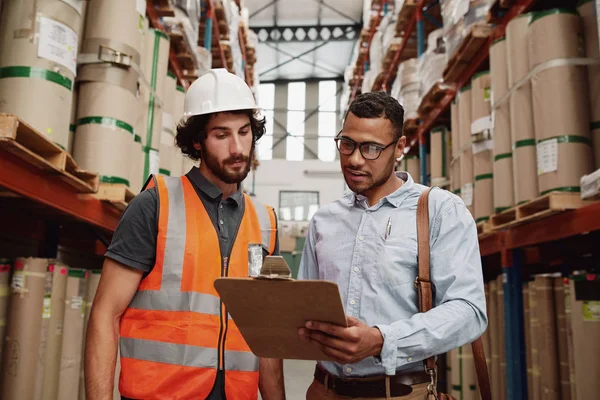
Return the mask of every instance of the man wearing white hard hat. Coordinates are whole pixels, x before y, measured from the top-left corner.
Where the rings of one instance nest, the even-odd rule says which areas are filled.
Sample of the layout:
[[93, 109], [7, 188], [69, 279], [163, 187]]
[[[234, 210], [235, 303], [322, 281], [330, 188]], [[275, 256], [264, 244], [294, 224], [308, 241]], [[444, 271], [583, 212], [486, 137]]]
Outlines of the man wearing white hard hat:
[[121, 368], [119, 390], [123, 399], [256, 399], [260, 390], [263, 399], [285, 399], [282, 360], [259, 359], [254, 356], [212, 286], [215, 279], [223, 276], [248, 277], [249, 254], [260, 257], [278, 253], [276, 216], [273, 209], [244, 194], [240, 185], [249, 172], [256, 141], [265, 133], [265, 120], [259, 117], [253, 94], [244, 81], [223, 69], [208, 70], [192, 84], [186, 95], [184, 116], [177, 129], [176, 142], [184, 154], [201, 164], [182, 177], [150, 176], [144, 189], [125, 210], [108, 249], [97, 294], [91, 312], [86, 343], [85, 371], [87, 400], [111, 399], [119, 336]]

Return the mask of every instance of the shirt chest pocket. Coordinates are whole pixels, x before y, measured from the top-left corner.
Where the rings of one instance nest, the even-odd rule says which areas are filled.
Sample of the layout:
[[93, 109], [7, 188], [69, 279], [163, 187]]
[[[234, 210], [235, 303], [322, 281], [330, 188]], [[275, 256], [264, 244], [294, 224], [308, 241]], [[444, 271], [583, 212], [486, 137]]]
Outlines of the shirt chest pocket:
[[413, 283], [418, 273], [418, 268], [417, 251], [402, 244], [393, 243], [384, 243], [381, 255], [378, 259], [373, 272], [373, 278], [375, 282], [393, 287]]

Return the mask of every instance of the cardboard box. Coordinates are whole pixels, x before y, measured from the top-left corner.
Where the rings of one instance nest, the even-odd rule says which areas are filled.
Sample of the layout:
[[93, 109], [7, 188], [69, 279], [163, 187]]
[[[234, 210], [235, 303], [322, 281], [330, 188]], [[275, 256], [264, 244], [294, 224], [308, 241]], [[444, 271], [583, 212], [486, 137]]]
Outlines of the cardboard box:
[[560, 387], [559, 368], [557, 348], [558, 344], [557, 339], [554, 297], [553, 276], [539, 275], [535, 277], [536, 305], [536, 314], [539, 322], [539, 326], [535, 333], [534, 340], [539, 344], [538, 353], [540, 369], [540, 378], [541, 398], [545, 400], [548, 399], [555, 399], [560, 400]]
[[64, 325], [64, 312], [68, 267], [58, 264], [49, 264], [45, 285], [43, 310], [41, 316], [42, 321], [41, 336], [36, 374], [35, 391], [34, 400], [55, 400], [58, 394], [60, 359], [62, 348], [62, 340]]
[[533, 374], [532, 357], [531, 326], [530, 319], [531, 321], [530, 304], [530, 292], [529, 283], [525, 282], [523, 286], [523, 295], [524, 327], [525, 348], [527, 372], [527, 379], [528, 399], [533, 399]]
[[568, 358], [568, 338], [566, 322], [565, 293], [564, 287], [565, 285], [565, 278], [561, 277], [556, 277], [553, 282], [554, 286], [554, 296], [556, 315], [557, 336], [558, 344], [558, 350], [559, 370], [560, 382], [561, 400], [571, 400], [570, 374], [571, 373]]
[[538, 309], [537, 300], [536, 281], [529, 282], [529, 314], [530, 336], [530, 346], [532, 370], [531, 376], [532, 381], [531, 400], [541, 400], [541, 392], [540, 369], [538, 332], [539, 330]]
[[60, 363], [60, 383], [58, 395], [58, 400], [72, 400], [78, 398], [82, 355], [83, 336], [85, 312], [84, 301], [86, 294], [86, 288], [88, 271], [77, 269], [69, 269], [66, 292], [65, 311], [64, 323], [65, 327], [63, 336], [61, 362]]
[[48, 259], [32, 258], [17, 258], [14, 263], [14, 272], [12, 277], [10, 303], [7, 329], [6, 330], [2, 378], [0, 386], [0, 397], [4, 400], [33, 400], [35, 387], [34, 381], [40, 343], [42, 320], [41, 318], [44, 300], [44, 288], [48, 263]]

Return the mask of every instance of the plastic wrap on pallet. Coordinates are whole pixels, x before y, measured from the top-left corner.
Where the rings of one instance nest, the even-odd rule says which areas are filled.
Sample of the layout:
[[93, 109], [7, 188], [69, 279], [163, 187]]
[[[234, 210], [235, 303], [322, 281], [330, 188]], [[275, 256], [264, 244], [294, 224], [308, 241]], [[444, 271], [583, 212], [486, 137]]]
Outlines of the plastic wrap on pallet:
[[445, 69], [447, 61], [445, 50], [445, 43], [443, 39], [443, 29], [439, 29], [432, 32], [428, 37], [428, 44], [426, 52], [419, 58], [418, 65], [418, 71], [421, 84], [421, 97], [423, 97], [431, 88], [436, 82], [442, 81], [444, 69]]
[[581, 195], [582, 199], [600, 198], [600, 168], [594, 172], [588, 175], [584, 175], [581, 179]]
[[[382, 67], [382, 63], [384, 55], [384, 51], [382, 42], [383, 36], [382, 32], [377, 31], [374, 35], [371, 44], [369, 52], [369, 57], [370, 61], [369, 66], [369, 71], [376, 77], [381, 71]], [[368, 91], [372, 90], [370, 85]]]
[[371, 91], [374, 82], [377, 77], [377, 74], [380, 72], [373, 69], [371, 69], [365, 73], [363, 78], [362, 87], [362, 93], [366, 93]]
[[420, 100], [419, 83], [413, 85], [409, 85], [407, 88], [414, 86], [414, 90], [409, 90], [403, 91], [402, 89], [398, 99], [399, 103], [403, 106], [405, 115], [405, 119], [411, 119], [419, 117], [417, 111], [420, 104]]
[[446, 51], [449, 58], [451, 58], [469, 32], [470, 27], [475, 24], [481, 22], [485, 22], [487, 14], [494, 0], [477, 0], [473, 1], [465, 0], [441, 0], [441, 13], [443, 21], [443, 32], [446, 43]]
[[197, 40], [199, 33], [199, 21], [188, 16], [187, 12], [183, 9], [177, 7], [174, 9], [175, 17], [163, 17], [163, 24], [167, 33], [178, 33], [182, 35], [187, 44], [188, 51], [189, 51], [197, 66], [198, 64], [200, 56], [198, 50]]
[[388, 50], [392, 44], [399, 43], [401, 42], [401, 38], [397, 38], [395, 37], [396, 33], [396, 21], [394, 18], [385, 30], [383, 35], [383, 39], [384, 57]]

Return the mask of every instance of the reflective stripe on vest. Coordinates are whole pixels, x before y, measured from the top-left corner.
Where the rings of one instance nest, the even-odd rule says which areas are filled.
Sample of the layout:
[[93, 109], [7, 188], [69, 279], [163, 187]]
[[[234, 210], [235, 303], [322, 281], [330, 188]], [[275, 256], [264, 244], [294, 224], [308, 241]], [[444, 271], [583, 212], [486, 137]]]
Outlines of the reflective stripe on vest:
[[258, 358], [253, 355], [231, 317], [225, 324], [225, 313], [212, 282], [223, 274], [238, 277], [248, 276], [247, 244], [260, 242], [270, 255], [274, 252], [276, 240], [276, 225], [274, 210], [244, 195], [245, 212], [229, 258], [220, 255], [218, 234], [213, 225], [211, 220], [187, 177], [175, 178], [160, 176], [148, 179], [147, 187], [156, 187], [159, 199], [159, 209], [156, 260], [154, 268], [141, 282], [137, 292], [121, 320], [121, 361], [122, 367], [120, 387], [123, 396], [135, 398], [180, 397], [192, 393], [194, 398], [205, 398], [212, 388], [217, 370], [221, 365], [226, 371], [226, 389], [229, 399], [256, 398], [258, 379]]

